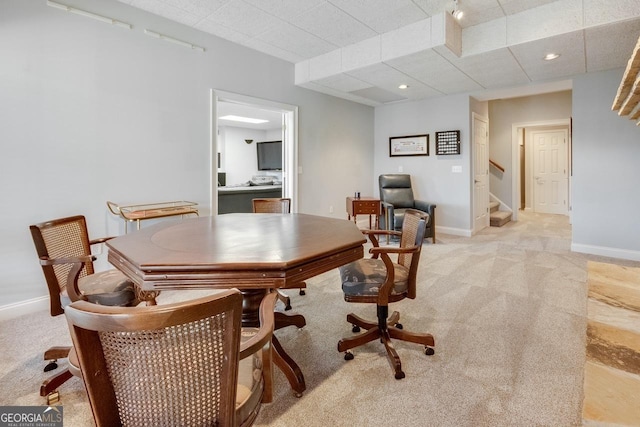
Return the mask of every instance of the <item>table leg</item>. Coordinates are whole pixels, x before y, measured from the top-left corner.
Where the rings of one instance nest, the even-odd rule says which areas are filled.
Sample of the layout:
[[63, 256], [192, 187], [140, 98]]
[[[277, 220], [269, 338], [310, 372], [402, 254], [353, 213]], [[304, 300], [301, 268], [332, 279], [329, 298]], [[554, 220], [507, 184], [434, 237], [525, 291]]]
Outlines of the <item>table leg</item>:
[[[272, 336], [273, 361], [278, 368], [284, 373], [292, 388], [296, 397], [301, 397], [306, 387], [303, 374], [300, 368], [284, 349], [275, 335]], [[254, 327], [259, 326], [259, 309], [261, 301], [269, 290], [265, 289], [244, 289], [240, 291], [243, 295], [243, 305], [242, 322], [243, 326]], [[307, 323], [303, 315], [289, 315], [279, 312], [275, 312], [275, 329], [279, 329], [287, 326], [294, 325], [299, 328], [304, 326]]]

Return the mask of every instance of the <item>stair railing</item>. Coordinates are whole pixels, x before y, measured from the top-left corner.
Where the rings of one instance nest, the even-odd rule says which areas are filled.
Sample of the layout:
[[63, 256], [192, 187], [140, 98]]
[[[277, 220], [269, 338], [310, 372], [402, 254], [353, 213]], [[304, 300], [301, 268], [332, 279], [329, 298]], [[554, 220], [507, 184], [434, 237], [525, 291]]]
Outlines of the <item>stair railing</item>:
[[490, 159], [489, 160], [490, 165], [494, 166], [495, 168], [499, 170], [503, 173], [505, 172], [505, 168], [501, 166], [501, 165]]

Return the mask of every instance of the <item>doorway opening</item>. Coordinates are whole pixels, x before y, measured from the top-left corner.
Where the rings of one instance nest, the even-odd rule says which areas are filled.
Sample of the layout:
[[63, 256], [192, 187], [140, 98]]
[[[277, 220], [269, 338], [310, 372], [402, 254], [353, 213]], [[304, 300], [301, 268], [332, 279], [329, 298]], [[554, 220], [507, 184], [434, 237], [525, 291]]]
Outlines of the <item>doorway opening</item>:
[[[219, 118], [221, 111], [235, 107], [241, 108], [245, 111], [253, 111], [255, 115], [266, 114], [274, 120], [279, 121], [274, 128], [265, 131], [265, 139], [278, 139], [282, 141], [282, 170], [271, 174], [281, 179], [282, 187], [282, 197], [287, 197], [291, 199], [291, 212], [298, 212], [297, 188], [298, 150], [297, 113], [298, 107], [286, 104], [213, 89], [211, 93], [211, 126], [210, 171], [210, 210], [213, 215], [218, 214], [219, 210], [218, 201], [218, 193], [219, 177], [223, 178], [227, 185], [236, 183], [229, 181], [226, 175], [219, 175], [219, 170], [225, 163], [225, 149], [221, 129], [225, 126]], [[258, 142], [250, 141], [254, 138], [249, 137], [243, 142], [253, 147]], [[249, 161], [253, 166], [253, 155]], [[257, 132], [256, 127], [250, 132]]]
[[[571, 119], [560, 119], [558, 120], [522, 123], [513, 123], [512, 128], [512, 195], [513, 205], [527, 211], [570, 215], [571, 163]], [[564, 203], [561, 207], [549, 207], [550, 201]], [[517, 221], [518, 209], [513, 209], [513, 220]], [[554, 150], [549, 150], [544, 147], [555, 146]]]

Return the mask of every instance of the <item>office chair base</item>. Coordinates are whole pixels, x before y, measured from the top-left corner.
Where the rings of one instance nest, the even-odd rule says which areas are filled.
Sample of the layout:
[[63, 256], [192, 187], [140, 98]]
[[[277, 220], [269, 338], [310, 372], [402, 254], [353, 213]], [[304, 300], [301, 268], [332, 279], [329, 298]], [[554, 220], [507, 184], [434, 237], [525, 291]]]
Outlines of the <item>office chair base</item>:
[[426, 355], [433, 355], [435, 352], [433, 348], [435, 344], [433, 336], [430, 334], [405, 331], [399, 321], [399, 313], [395, 310], [383, 323], [384, 327], [379, 327], [378, 322], [374, 322], [368, 321], [352, 313], [347, 316], [347, 321], [353, 325], [352, 331], [356, 332], [361, 328], [366, 329], [366, 331], [354, 337], [341, 339], [338, 343], [338, 351], [345, 353], [344, 360], [352, 360], [354, 357], [350, 349], [360, 346], [377, 339], [384, 345], [387, 353], [388, 360], [394, 372], [395, 379], [401, 379], [405, 378], [405, 374], [402, 370], [401, 361], [392, 343], [392, 339], [422, 344]]
[[47, 395], [46, 398], [46, 403], [47, 405], [51, 405], [58, 402], [60, 399], [60, 395], [58, 391], [56, 390]]
[[[68, 368], [46, 380], [42, 384], [40, 390], [40, 396], [47, 398], [47, 401], [54, 398], [53, 393], [57, 393], [57, 389], [64, 383], [72, 377], [73, 375]], [[52, 396], [50, 399], [50, 395]]]
[[58, 359], [50, 361], [46, 366], [45, 365], [44, 372], [48, 372], [54, 370], [58, 368], [57, 360]]
[[44, 356], [44, 360], [50, 362], [44, 367], [44, 372], [48, 372], [58, 368], [57, 360], [67, 358], [70, 351], [70, 347], [63, 347], [59, 346], [57, 347], [52, 347], [45, 351]]

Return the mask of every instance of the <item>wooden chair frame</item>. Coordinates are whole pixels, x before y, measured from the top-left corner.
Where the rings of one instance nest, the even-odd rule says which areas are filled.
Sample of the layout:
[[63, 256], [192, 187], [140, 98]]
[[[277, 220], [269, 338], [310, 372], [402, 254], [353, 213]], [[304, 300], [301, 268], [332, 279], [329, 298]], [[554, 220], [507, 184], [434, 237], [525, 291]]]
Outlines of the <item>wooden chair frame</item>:
[[[425, 333], [416, 333], [403, 330], [403, 326], [399, 322], [400, 314], [396, 310], [389, 316], [388, 305], [406, 298], [415, 299], [416, 295], [417, 272], [422, 245], [425, 236], [428, 214], [414, 209], [407, 209], [402, 232], [387, 230], [362, 230], [369, 238], [373, 246], [369, 251], [373, 258], [380, 258], [386, 267], [386, 276], [384, 282], [376, 295], [351, 296], [345, 294], [345, 301], [360, 303], [375, 303], [377, 307], [377, 321], [373, 322], [365, 319], [352, 313], [347, 316], [347, 321], [353, 325], [353, 332], [359, 332], [362, 327], [367, 330], [358, 336], [341, 339], [338, 344], [338, 351], [345, 352], [345, 360], [353, 360], [353, 354], [348, 350], [378, 339], [384, 344], [390, 364], [397, 380], [406, 377], [402, 370], [401, 361], [392, 343], [394, 339], [422, 344], [425, 348], [425, 354], [430, 355], [434, 354], [433, 347], [435, 343], [433, 335]], [[405, 293], [393, 293], [395, 276], [394, 265], [389, 254], [396, 254], [398, 258], [398, 263], [409, 267], [408, 285]], [[377, 235], [388, 236], [397, 236], [400, 240], [400, 247], [395, 247], [388, 246], [380, 247]], [[408, 230], [416, 220], [414, 234]]]
[[[260, 312], [261, 326], [257, 333], [245, 342], [240, 343], [242, 296], [238, 290], [232, 289], [201, 298], [177, 303], [157, 306], [123, 307], [102, 306], [82, 301], [73, 302], [65, 311], [94, 417], [97, 427], [122, 425], [120, 410], [127, 412], [118, 406], [118, 400], [130, 396], [139, 398], [136, 385], [141, 379], [127, 376], [125, 383], [114, 382], [109, 372], [111, 368], [105, 356], [104, 333], [169, 331], [173, 327], [221, 315], [225, 325], [223, 329], [223, 356], [219, 371], [219, 379], [223, 392], [216, 393], [220, 401], [218, 414], [202, 414], [203, 420], [195, 421], [227, 426], [235, 426], [242, 421], [236, 418], [235, 400], [238, 374], [238, 362], [261, 350], [263, 361], [264, 394], [261, 401], [270, 400], [272, 391], [271, 348], [270, 344], [274, 325], [273, 314], [276, 294], [268, 294], [261, 303]], [[152, 412], [164, 410], [165, 402], [152, 400], [144, 404], [152, 407], [147, 409]], [[251, 425], [258, 414], [259, 406], [242, 425]], [[191, 391], [185, 390], [182, 394], [185, 401], [192, 402]], [[169, 349], [157, 349], [161, 354]], [[146, 358], [141, 353], [134, 357]], [[172, 372], [166, 372], [167, 376], [172, 378]], [[162, 388], [163, 383], [159, 382], [157, 387]], [[178, 351], [189, 351], [181, 347]], [[213, 420], [207, 416], [216, 416]], [[177, 419], [178, 424], [184, 420]], [[139, 377], [144, 377], [144, 371]]]

